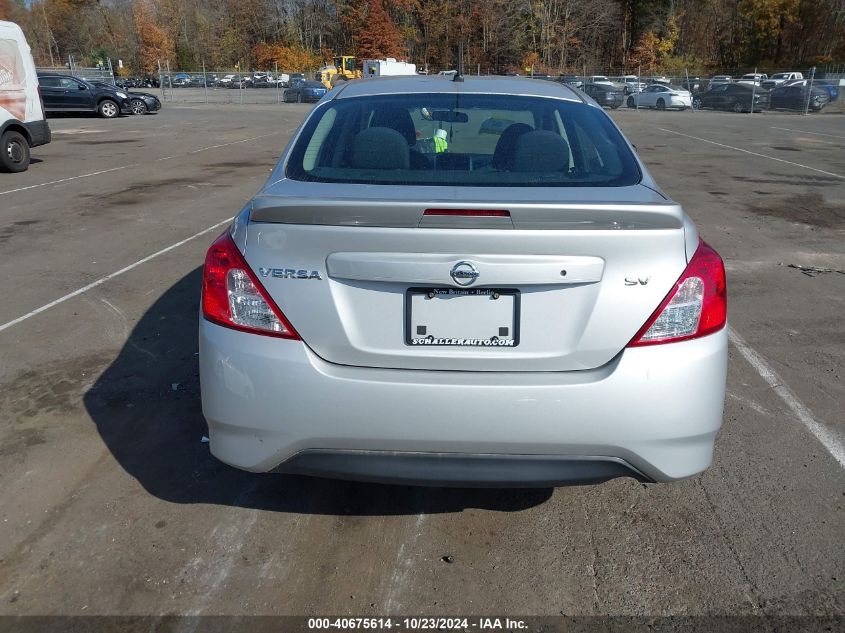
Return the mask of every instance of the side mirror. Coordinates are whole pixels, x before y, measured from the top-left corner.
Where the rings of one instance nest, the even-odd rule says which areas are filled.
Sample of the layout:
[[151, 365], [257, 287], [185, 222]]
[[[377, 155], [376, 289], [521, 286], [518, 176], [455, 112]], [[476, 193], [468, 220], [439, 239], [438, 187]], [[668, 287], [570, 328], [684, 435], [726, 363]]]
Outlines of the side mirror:
[[79, 84], [79, 90], [87, 90], [87, 87], [85, 85], [81, 84]]

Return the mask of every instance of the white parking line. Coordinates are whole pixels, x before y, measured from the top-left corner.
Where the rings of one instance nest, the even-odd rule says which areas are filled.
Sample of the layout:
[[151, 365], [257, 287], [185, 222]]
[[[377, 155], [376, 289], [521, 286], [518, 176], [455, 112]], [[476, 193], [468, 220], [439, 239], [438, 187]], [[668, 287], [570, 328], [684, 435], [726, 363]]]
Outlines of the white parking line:
[[[0, 195], [4, 195], [67, 182], [73, 180], [91, 177], [127, 169], [139, 166], [142, 163], [136, 163], [66, 178], [4, 191], [0, 191]], [[184, 154], [163, 157], [154, 160], [156, 162], [166, 161], [181, 156], [194, 154], [210, 150], [256, 140], [275, 135], [281, 134], [283, 131], [279, 131], [227, 143], [209, 146], [190, 151]]]
[[179, 241], [93, 282], [29, 312], [0, 326], [0, 332], [9, 328], [96, 287], [141, 265], [181, 246], [230, 222], [231, 218], [219, 222], [189, 237]]
[[829, 137], [832, 138], [845, 139], [845, 136], [841, 136], [823, 133], [814, 132], [803, 130], [799, 130], [795, 129], [771, 126], [771, 130], [772, 129], [795, 132], [806, 134]]
[[767, 159], [787, 164], [845, 180], [845, 175], [829, 172], [805, 165], [779, 158], [728, 145], [720, 143], [707, 139], [690, 135], [673, 130], [662, 128], [656, 128], [656, 129], [699, 141], [712, 144], [721, 147]]
[[792, 412], [839, 463], [841, 467], [845, 469], [845, 445], [842, 440], [837, 434], [822, 423], [816, 420], [811, 412], [798, 398], [775, 371], [733, 328], [728, 328], [729, 339], [746, 360], [785, 403]]
[[32, 185], [11, 190], [1, 191], [0, 195], [4, 195], [28, 190], [51, 185], [58, 184], [82, 178], [85, 178], [122, 170], [138, 166], [140, 164], [132, 164], [108, 169], [81, 175], [38, 184]]

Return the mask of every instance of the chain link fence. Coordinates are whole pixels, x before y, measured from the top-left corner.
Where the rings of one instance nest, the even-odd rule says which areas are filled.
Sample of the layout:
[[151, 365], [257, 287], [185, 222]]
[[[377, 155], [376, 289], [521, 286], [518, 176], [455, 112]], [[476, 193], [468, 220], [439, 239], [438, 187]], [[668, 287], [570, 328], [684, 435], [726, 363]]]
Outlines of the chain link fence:
[[[297, 79], [315, 80], [317, 69], [300, 72], [287, 72], [275, 68], [271, 71], [263, 71], [255, 70], [246, 72], [228, 71], [180, 72], [162, 70], [155, 82], [161, 100], [166, 103], [203, 104], [267, 104], [284, 102], [284, 91]], [[117, 81], [129, 88], [138, 87], [138, 78]]]
[[660, 107], [659, 85], [689, 92], [690, 109], [709, 109], [751, 113], [773, 110], [786, 113], [813, 114], [820, 112], [845, 113], [845, 64], [829, 64], [824, 66], [800, 69], [790, 68], [745, 68], [699, 74], [685, 70], [681, 72], [643, 72], [640, 68], [624, 69], [616, 67], [591, 68], [585, 65], [577, 74], [554, 76], [533, 73], [535, 77], [558, 80], [580, 88], [589, 83], [615, 86], [624, 95], [621, 107], [670, 109], [665, 99]]
[[[639, 69], [612, 67], [592, 68], [586, 66], [571, 74], [550, 75], [537, 72], [525, 74], [581, 87], [586, 83], [612, 84], [623, 94], [622, 108], [644, 109], [661, 108], [650, 93], [659, 85], [676, 87], [689, 92], [689, 107], [676, 109], [710, 109], [752, 113], [771, 110], [801, 114], [824, 112], [845, 113], [845, 64], [829, 64], [822, 66], [802, 69], [788, 68], [741, 68], [703, 74], [688, 71], [678, 72], [643, 72]], [[274, 68], [268, 71], [206, 70], [202, 72], [183, 72], [170, 70], [168, 62], [163, 62], [157, 76], [117, 78], [117, 85], [129, 89], [155, 89], [163, 103], [186, 104], [263, 104], [284, 103], [284, 90], [298, 78], [314, 80], [317, 69], [295, 72]], [[69, 72], [83, 78], [115, 82], [110, 64], [99, 68], [82, 68], [74, 66], [71, 59], [66, 68], [42, 69], [57, 72]], [[479, 66], [475, 72], [484, 72]]]
[[70, 75], [84, 80], [106, 82], [106, 83], [115, 84], [115, 78], [110, 58], [103, 64], [93, 67], [80, 66], [76, 64], [74, 58], [70, 56], [64, 66], [44, 67], [37, 67], [37, 73], [49, 73]]

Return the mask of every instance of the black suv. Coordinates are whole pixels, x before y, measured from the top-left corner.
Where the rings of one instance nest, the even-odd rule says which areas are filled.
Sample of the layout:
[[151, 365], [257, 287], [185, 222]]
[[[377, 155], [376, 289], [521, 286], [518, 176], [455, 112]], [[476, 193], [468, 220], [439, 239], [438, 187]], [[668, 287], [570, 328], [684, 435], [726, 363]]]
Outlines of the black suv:
[[96, 112], [104, 118], [114, 118], [122, 114], [132, 114], [132, 107], [129, 95], [117, 87], [110, 87], [97, 86], [86, 81], [69, 75], [49, 74], [39, 74], [38, 79], [46, 112]]

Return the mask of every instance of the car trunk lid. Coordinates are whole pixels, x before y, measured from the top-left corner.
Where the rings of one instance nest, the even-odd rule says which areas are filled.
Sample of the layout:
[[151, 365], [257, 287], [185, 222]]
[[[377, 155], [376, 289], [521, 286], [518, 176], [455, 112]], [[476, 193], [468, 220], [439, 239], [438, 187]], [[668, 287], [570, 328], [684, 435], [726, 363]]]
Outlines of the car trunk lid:
[[[453, 199], [438, 199], [420, 190], [405, 200], [345, 198], [322, 199], [264, 194], [254, 200], [246, 237], [245, 258], [306, 343], [321, 358], [339, 364], [385, 368], [484, 371], [558, 371], [592, 369], [607, 363], [623, 349], [670, 289], [686, 265], [682, 210], [653, 191], [639, 185], [624, 205], [603, 201], [554, 202], [555, 193], [540, 196], [534, 191], [516, 201], [490, 189], [469, 197], [457, 208]], [[507, 211], [496, 215], [426, 213], [426, 211]]]

